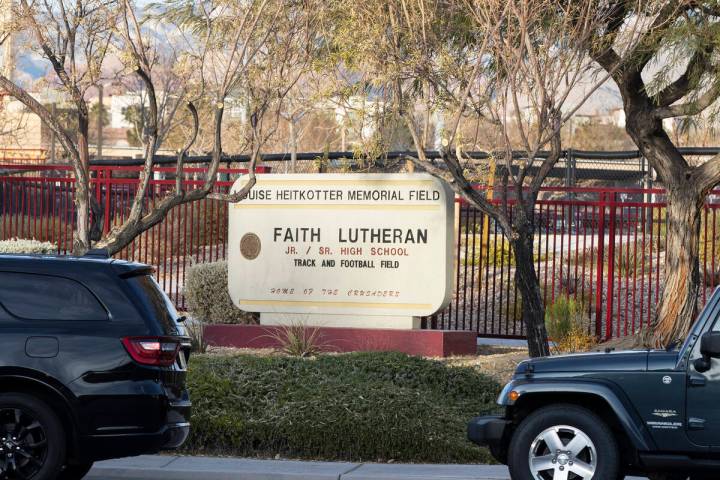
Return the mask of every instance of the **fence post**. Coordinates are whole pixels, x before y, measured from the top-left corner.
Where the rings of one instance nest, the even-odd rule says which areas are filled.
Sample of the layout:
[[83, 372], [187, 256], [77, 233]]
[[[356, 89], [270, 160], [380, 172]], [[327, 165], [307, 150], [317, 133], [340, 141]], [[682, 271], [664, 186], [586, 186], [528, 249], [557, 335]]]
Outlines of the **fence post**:
[[111, 213], [111, 193], [112, 183], [111, 185], [112, 171], [110, 167], [106, 167], [103, 175], [104, 179], [105, 200], [104, 205], [104, 218], [103, 231], [106, 235], [110, 230], [111, 221], [110, 217]]
[[[95, 194], [98, 204], [102, 201], [101, 192], [101, 180], [104, 173], [102, 168], [92, 168], [90, 171], [90, 182], [94, 182], [95, 186]], [[92, 174], [93, 170], [95, 172], [95, 176], [93, 178]]]
[[597, 232], [598, 238], [597, 265], [596, 274], [595, 308], [596, 322], [596, 337], [602, 337], [602, 302], [603, 286], [604, 254], [605, 217], [606, 200], [607, 198], [605, 192], [600, 192], [599, 197], [598, 228]]
[[617, 192], [612, 192], [610, 202], [608, 242], [608, 271], [607, 276], [608, 280], [607, 285], [606, 314], [606, 340], [612, 339], [612, 326], [614, 287], [614, 256], [615, 244], [616, 208]]
[[228, 170], [229, 170], [231, 165], [228, 161], [225, 167], [227, 169], [226, 171], [220, 171], [219, 169], [217, 181], [221, 182], [229, 182], [230, 180], [230, 174], [227, 170]]
[[574, 210], [572, 202], [576, 197], [575, 193], [571, 189], [575, 187], [576, 180], [575, 159], [573, 149], [568, 149], [566, 152], [566, 193], [566, 200], [568, 200], [568, 204], [565, 210], [565, 218], [563, 222], [564, 226], [564, 233], [572, 234], [573, 228], [576, 228], [574, 217]]

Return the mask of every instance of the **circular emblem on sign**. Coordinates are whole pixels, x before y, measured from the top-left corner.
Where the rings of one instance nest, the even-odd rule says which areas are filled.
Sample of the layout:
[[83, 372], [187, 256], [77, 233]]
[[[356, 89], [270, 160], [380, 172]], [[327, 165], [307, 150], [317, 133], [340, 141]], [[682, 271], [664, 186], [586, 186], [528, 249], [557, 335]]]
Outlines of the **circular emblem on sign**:
[[662, 378], [662, 382], [666, 385], [668, 385], [672, 383], [672, 378], [669, 376], [665, 376]]
[[261, 250], [261, 243], [260, 239], [256, 234], [252, 233], [247, 233], [241, 238], [240, 245], [240, 250], [241, 254], [245, 259], [252, 260], [258, 257]]

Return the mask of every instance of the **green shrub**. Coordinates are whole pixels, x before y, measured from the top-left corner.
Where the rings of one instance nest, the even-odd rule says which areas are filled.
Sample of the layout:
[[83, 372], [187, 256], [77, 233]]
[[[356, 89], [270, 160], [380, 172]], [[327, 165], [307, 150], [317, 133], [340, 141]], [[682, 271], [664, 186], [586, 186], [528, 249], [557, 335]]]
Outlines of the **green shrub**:
[[[484, 268], [487, 264], [491, 267], [515, 267], [515, 257], [509, 242], [501, 235], [491, 235], [488, 239], [487, 245], [483, 246], [482, 235], [476, 235], [474, 247], [475, 251], [473, 256], [473, 243], [472, 236], [465, 240], [468, 244], [467, 249], [467, 255], [464, 259], [464, 265], [481, 266]], [[465, 244], [460, 249], [466, 249]]]
[[489, 453], [466, 440], [466, 424], [471, 417], [492, 411], [499, 388], [497, 382], [469, 367], [448, 366], [441, 362], [397, 353], [366, 352], [340, 355], [323, 355], [310, 360], [295, 357], [221, 356], [194, 356], [189, 371], [189, 386], [193, 401], [192, 433], [184, 448], [187, 453], [269, 457], [280, 456], [295, 458], [359, 461], [450, 462], [490, 462]]
[[552, 304], [546, 307], [545, 320], [548, 334], [555, 344], [556, 348], [559, 352], [573, 352], [586, 351], [594, 345], [595, 339], [589, 333], [589, 321], [586, 314], [587, 308], [573, 297], [566, 294], [557, 295]]
[[9, 254], [17, 253], [40, 254], [57, 254], [58, 250], [56, 246], [48, 242], [41, 242], [37, 240], [21, 239], [12, 239], [8, 240], [0, 240], [0, 253], [11, 253]]
[[[516, 268], [516, 263], [515, 254], [509, 242], [501, 234], [489, 236], [487, 245], [483, 248], [482, 235], [476, 233], [474, 243], [472, 236], [464, 238], [463, 243], [460, 248], [464, 255], [462, 262], [463, 265], [486, 268]], [[533, 256], [535, 262], [545, 262], [552, 261], [554, 255], [552, 252], [546, 253], [539, 253], [535, 251]], [[467, 247], [467, 253], [464, 252]]]
[[614, 261], [615, 272], [623, 278], [630, 278], [641, 275], [643, 271], [647, 273], [651, 271], [654, 264], [651, 257], [649, 245], [646, 245], [644, 251], [641, 245], [637, 245], [634, 249], [631, 244], [627, 244], [622, 251], [616, 251]]
[[198, 264], [188, 270], [185, 288], [185, 294], [188, 307], [192, 317], [206, 323], [229, 324], [245, 324], [256, 323], [256, 318], [254, 314], [242, 311], [233, 304], [228, 292], [228, 267], [226, 261]]

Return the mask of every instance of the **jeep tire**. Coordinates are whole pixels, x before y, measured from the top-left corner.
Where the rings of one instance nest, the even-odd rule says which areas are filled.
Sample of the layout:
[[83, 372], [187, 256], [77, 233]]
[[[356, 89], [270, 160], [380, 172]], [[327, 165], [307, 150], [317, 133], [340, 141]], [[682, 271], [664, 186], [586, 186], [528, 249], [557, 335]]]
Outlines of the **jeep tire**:
[[533, 480], [540, 478], [551, 480], [556, 469], [568, 471], [585, 480], [597, 480], [618, 478], [619, 468], [619, 456], [616, 442], [611, 431], [602, 419], [589, 410], [572, 404], [562, 404], [541, 408], [531, 414], [522, 421], [512, 436], [509, 449], [508, 463], [512, 480]]

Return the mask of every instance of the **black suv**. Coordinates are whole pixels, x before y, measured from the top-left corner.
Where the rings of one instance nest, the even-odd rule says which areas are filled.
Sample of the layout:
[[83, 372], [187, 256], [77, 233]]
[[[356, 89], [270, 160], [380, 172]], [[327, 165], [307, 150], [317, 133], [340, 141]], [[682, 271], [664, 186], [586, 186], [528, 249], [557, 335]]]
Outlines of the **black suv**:
[[145, 265], [109, 259], [102, 251], [81, 257], [0, 255], [0, 479], [66, 480], [82, 478], [96, 460], [143, 454], [180, 446], [189, 434], [190, 403], [185, 384], [190, 342], [171, 303], [153, 278], [151, 268]]
[[477, 444], [489, 446], [496, 459], [509, 465], [513, 480], [614, 480], [626, 474], [644, 474], [653, 479], [719, 479], [720, 472], [720, 287], [712, 295], [685, 342], [660, 351], [652, 350], [582, 354], [530, 360], [520, 363], [511, 382], [506, 385], [497, 401], [506, 410], [503, 416], [474, 418], [468, 426], [468, 437]]

